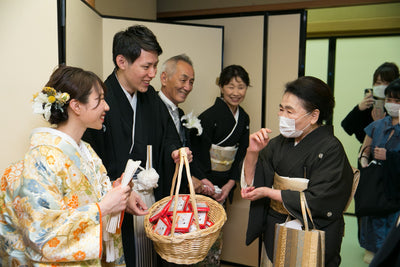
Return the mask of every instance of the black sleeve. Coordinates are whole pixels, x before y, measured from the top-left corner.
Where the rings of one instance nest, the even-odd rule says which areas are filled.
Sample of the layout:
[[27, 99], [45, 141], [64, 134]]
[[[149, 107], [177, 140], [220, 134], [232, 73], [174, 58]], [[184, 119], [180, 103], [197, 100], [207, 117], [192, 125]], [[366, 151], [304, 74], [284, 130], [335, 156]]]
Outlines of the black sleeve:
[[[233, 180], [238, 181], [240, 180], [241, 169], [241, 165], [240, 164], [243, 160], [246, 154], [247, 148], [249, 144], [249, 127], [245, 127], [240, 137], [238, 150], [231, 168], [231, 179], [235, 179]], [[245, 125], [249, 126], [249, 118], [250, 117], [246, 116], [245, 123]]]
[[[265, 231], [266, 225], [266, 219], [269, 208], [270, 202], [270, 198], [261, 198], [250, 203], [250, 208], [249, 212], [248, 225], [246, 233], [246, 245], [250, 244]], [[272, 142], [265, 148], [260, 152], [256, 167], [253, 185], [256, 187], [265, 187], [263, 186], [271, 187], [273, 183], [274, 172], [271, 161], [274, 146]]]
[[372, 108], [369, 108], [363, 111], [359, 111], [358, 105], [356, 105], [341, 122], [341, 125], [346, 132], [346, 133], [350, 135], [354, 134], [357, 139], [360, 143], [363, 143], [365, 136], [364, 128], [368, 125], [373, 121], [371, 114]]
[[202, 171], [203, 178], [209, 178], [211, 174], [211, 164], [209, 151], [212, 143], [211, 139], [214, 134], [213, 122], [206, 113], [208, 112], [204, 112], [198, 117], [201, 121], [201, 125], [203, 129], [203, 133], [198, 137], [196, 131], [190, 131], [190, 136], [191, 148], [193, 153], [193, 157], [196, 159], [196, 163], [197, 167]]

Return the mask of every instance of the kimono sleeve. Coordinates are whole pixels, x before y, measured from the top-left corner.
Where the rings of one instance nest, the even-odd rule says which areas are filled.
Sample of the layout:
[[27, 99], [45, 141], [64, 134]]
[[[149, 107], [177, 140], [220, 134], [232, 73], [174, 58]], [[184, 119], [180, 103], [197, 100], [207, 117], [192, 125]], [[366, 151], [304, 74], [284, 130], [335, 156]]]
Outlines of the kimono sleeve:
[[243, 131], [241, 134], [239, 142], [239, 147], [233, 163], [231, 169], [231, 179], [238, 181], [240, 178], [240, 165], [241, 167], [240, 161], [241, 163], [244, 158], [249, 144], [249, 122], [250, 124], [249, 118], [246, 113], [246, 116], [244, 120], [245, 122], [246, 127], [244, 127]]
[[[307, 164], [309, 169], [308, 173], [309, 183], [308, 188], [304, 191], [308, 205], [312, 213], [313, 219], [317, 227], [323, 227], [342, 217], [344, 209], [349, 199], [352, 187], [353, 175], [352, 169], [348, 161], [342, 146], [335, 138], [335, 141], [330, 141], [329, 145], [322, 148], [315, 148], [317, 153], [312, 153]], [[301, 212], [299, 192], [287, 190], [282, 190], [282, 198], [285, 208], [295, 217], [301, 221], [303, 221]]]
[[[270, 198], [261, 198], [250, 203], [250, 209], [249, 214], [248, 225], [246, 233], [246, 245], [250, 244], [265, 231], [266, 223], [266, 216], [268, 212], [270, 202]], [[269, 145], [262, 151], [261, 151], [257, 162], [253, 184], [256, 187], [261, 187], [266, 186], [271, 187], [273, 182], [274, 172], [270, 160], [273, 153], [272, 148], [273, 145]]]
[[98, 205], [92, 200], [94, 192], [84, 191], [88, 197], [80, 203], [72, 197], [67, 204], [64, 197], [69, 194], [68, 189], [65, 185], [65, 180], [73, 178], [68, 176], [68, 168], [70, 163], [62, 152], [56, 149], [45, 147], [39, 147], [28, 152], [25, 157], [25, 165], [21, 185], [15, 196], [14, 202], [19, 219], [20, 226], [23, 237], [27, 246], [26, 255], [34, 261], [49, 262], [59, 262], [82, 261], [100, 258], [102, 252], [101, 215]]

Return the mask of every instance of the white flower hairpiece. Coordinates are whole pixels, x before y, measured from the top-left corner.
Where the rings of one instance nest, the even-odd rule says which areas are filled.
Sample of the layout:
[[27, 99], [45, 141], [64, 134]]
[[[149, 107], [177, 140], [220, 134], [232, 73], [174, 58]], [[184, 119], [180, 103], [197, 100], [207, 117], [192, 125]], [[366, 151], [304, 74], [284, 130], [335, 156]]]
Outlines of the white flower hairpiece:
[[201, 122], [194, 114], [193, 116], [193, 111], [188, 114], [183, 116], [182, 115], [181, 121], [183, 122], [182, 125], [189, 129], [192, 128], [196, 128], [198, 131], [197, 136], [199, 136], [201, 135], [203, 130], [200, 122]]
[[50, 87], [44, 87], [41, 92], [38, 93], [33, 96], [33, 111], [35, 114], [39, 114], [43, 115], [46, 120], [49, 121], [51, 113], [51, 109], [52, 105], [55, 109], [59, 109], [62, 112], [64, 112], [63, 107], [70, 98], [70, 94], [66, 93], [57, 92], [54, 88]]

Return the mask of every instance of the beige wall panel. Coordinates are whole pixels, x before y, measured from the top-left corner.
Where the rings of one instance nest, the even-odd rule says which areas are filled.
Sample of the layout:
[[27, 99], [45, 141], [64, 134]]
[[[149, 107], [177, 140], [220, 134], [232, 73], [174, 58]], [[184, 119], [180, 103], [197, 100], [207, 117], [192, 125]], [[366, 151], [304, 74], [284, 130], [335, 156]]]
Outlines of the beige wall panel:
[[289, 15], [273, 15], [269, 16], [268, 27], [268, 39], [267, 44], [268, 48], [267, 55], [267, 71], [266, 75], [267, 79], [266, 98], [266, 117], [265, 126], [272, 130], [271, 136], [273, 137], [279, 135], [279, 127], [278, 112], [285, 85], [286, 83], [295, 79], [298, 77], [299, 53], [300, 19], [300, 14], [291, 14]]
[[[247, 91], [245, 99], [241, 105], [250, 116], [250, 133], [258, 130], [261, 126], [261, 118], [262, 80], [263, 75], [262, 70], [262, 66], [263, 60], [262, 56], [263, 50], [263, 32], [264, 16], [250, 16], [248, 17], [224, 18], [219, 19], [193, 20], [189, 22], [213, 25], [220, 25], [224, 26], [224, 67], [233, 64], [242, 65], [249, 74], [251, 87]], [[214, 85], [215, 90], [219, 90], [218, 86]]]
[[90, 70], [98, 75], [102, 78], [103, 69], [101, 56], [102, 54], [102, 18], [82, 1], [78, 1], [66, 1], [66, 64], [72, 66], [80, 67], [86, 70]]
[[[222, 28], [198, 26], [193, 26], [173, 24], [127, 20], [109, 19], [103, 19], [104, 30], [103, 35], [103, 44], [104, 48], [103, 53], [104, 79], [111, 73], [114, 67], [112, 60], [112, 40], [115, 33], [135, 24], [140, 24], [144, 25], [153, 31], [156, 36], [163, 50], [163, 54], [159, 58], [160, 60], [159, 69], [164, 61], [169, 58], [178, 54], [185, 53], [192, 59], [195, 72], [195, 81], [193, 90], [183, 105], [179, 105], [184, 109], [186, 113], [193, 111], [195, 115], [199, 115], [201, 111], [207, 108], [218, 94], [218, 90], [214, 90], [215, 86], [215, 78], [218, 76], [221, 69], [222, 53]], [[157, 75], [151, 83], [156, 90], [160, 90], [161, 86], [160, 82], [159, 73]]]
[[39, 126], [47, 125], [42, 117], [32, 113], [31, 101], [33, 94], [41, 90], [58, 63], [57, 38], [57, 2], [53, 0], [0, 0], [0, 33], [1, 39], [0, 48], [0, 71], [1, 75], [0, 84], [0, 105], [2, 132], [0, 140], [0, 172], [2, 173], [10, 163], [22, 159], [29, 146], [29, 138], [31, 130]]
[[134, 18], [139, 19], [145, 19], [154, 20], [156, 19], [157, 5], [157, 0], [145, 0], [147, 1], [139, 0], [95, 0], [95, 6], [98, 11], [103, 15], [113, 16]]

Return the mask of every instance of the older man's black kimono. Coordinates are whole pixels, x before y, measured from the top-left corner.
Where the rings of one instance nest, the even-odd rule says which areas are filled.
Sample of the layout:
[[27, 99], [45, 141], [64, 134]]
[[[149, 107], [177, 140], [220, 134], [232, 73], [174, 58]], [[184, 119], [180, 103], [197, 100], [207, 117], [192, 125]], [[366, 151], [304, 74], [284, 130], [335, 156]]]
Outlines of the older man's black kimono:
[[[160, 160], [160, 178], [162, 178], [162, 182], [155, 191], [156, 200], [169, 195], [176, 164], [172, 161], [171, 155], [172, 151], [176, 150], [182, 147], [187, 147], [192, 150], [192, 147], [190, 137], [191, 133], [196, 134], [199, 132], [194, 128], [189, 129], [183, 126], [181, 121], [181, 126], [182, 136], [180, 136], [166, 105], [159, 96], [159, 98], [161, 105], [160, 109], [163, 114], [160, 118], [162, 118], [163, 122], [166, 126], [166, 131], [164, 134], [162, 153]], [[190, 169], [191, 175], [199, 179], [205, 178], [203, 171], [200, 168], [197, 155], [193, 153], [193, 160], [190, 164]], [[189, 193], [185, 167], [182, 174], [182, 182], [179, 193]], [[179, 112], [179, 117], [181, 120], [185, 113], [182, 109], [178, 108]]]
[[[338, 266], [340, 262], [340, 250], [344, 229], [343, 212], [351, 193], [353, 177], [353, 172], [341, 143], [333, 134], [333, 126], [321, 126], [305, 136], [296, 146], [293, 138], [286, 138], [280, 135], [272, 139], [267, 146], [260, 152], [253, 184], [257, 187], [267, 186], [271, 188], [275, 172], [281, 176], [303, 178], [309, 179], [308, 189], [304, 190], [307, 202], [311, 210], [316, 228], [325, 231], [326, 239], [326, 251], [325, 258], [326, 266]], [[266, 198], [251, 202], [246, 244], [250, 243], [262, 233], [268, 257], [272, 260], [273, 254], [274, 228], [276, 223], [283, 223], [288, 217], [269, 208], [270, 201]], [[293, 216], [303, 222], [300, 204], [299, 191], [283, 190], [281, 194], [284, 206]]]

